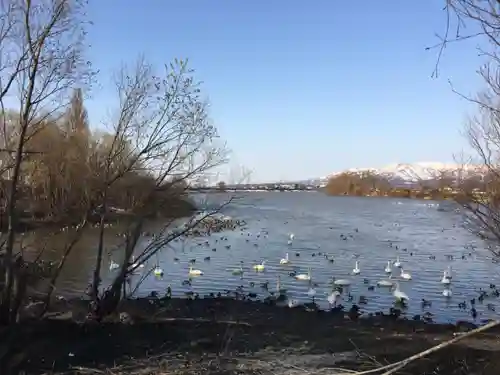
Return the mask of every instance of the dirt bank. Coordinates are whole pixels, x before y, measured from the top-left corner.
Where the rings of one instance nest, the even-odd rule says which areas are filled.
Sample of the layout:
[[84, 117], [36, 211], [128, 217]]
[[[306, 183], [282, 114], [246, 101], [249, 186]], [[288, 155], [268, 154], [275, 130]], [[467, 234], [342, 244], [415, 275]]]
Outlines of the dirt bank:
[[[388, 316], [379, 316], [354, 320], [343, 313], [309, 312], [302, 308], [289, 309], [256, 302], [238, 301], [229, 299], [167, 300], [163, 301], [141, 299], [123, 303], [118, 314], [104, 323], [84, 322], [87, 309], [85, 301], [61, 301], [53, 308], [53, 317], [39, 322], [28, 322], [16, 327], [15, 335], [12, 329], [4, 329], [0, 334], [1, 375], [22, 372], [29, 374], [58, 373], [113, 374], [134, 373], [153, 374], [162, 373], [238, 373], [281, 374], [302, 371], [317, 371], [331, 367], [341, 367], [361, 370], [396, 361], [453, 337], [455, 332], [464, 331], [464, 326], [426, 324], [419, 321], [407, 321]], [[405, 368], [405, 374], [498, 374], [500, 370], [500, 331], [496, 330], [463, 341]]]

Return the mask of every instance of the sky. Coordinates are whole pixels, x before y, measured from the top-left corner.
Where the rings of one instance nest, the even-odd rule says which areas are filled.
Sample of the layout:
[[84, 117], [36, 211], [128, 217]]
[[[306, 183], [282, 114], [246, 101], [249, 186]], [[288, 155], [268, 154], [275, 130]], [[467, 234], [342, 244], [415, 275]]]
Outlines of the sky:
[[441, 10], [445, 0], [403, 1], [399, 0], [371, 1], [296, 0], [210, 1], [195, 0], [159, 1], [106, 0], [90, 2], [88, 16], [94, 24], [89, 27], [89, 58], [99, 71], [99, 83], [87, 105], [91, 121], [96, 124], [105, 116], [116, 97], [109, 78], [123, 63], [133, 64], [141, 53], [152, 63], [160, 67], [175, 58], [188, 58], [197, 78], [203, 82], [203, 92], [211, 102], [210, 114], [221, 135], [232, 151], [231, 169], [241, 164], [252, 171], [251, 182], [294, 180], [324, 176], [347, 168], [380, 167], [393, 163], [432, 162], [449, 162], [468, 145], [461, 131], [468, 115], [473, 114], [473, 107], [453, 91], [451, 87], [466, 95], [475, 93], [481, 86], [476, 72], [480, 64], [475, 41], [456, 43], [447, 48], [441, 60], [438, 78], [431, 78], [438, 55], [438, 49], [425, 50], [440, 41], [435, 34], [444, 34], [447, 15]]

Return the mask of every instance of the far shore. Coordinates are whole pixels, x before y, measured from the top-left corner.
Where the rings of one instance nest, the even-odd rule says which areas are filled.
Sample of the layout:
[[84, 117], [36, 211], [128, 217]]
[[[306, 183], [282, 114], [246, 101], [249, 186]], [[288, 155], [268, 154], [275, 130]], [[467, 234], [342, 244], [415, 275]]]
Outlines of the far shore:
[[[155, 373], [166, 372], [174, 374], [202, 373], [209, 374], [285, 374], [299, 367], [302, 373], [326, 371], [333, 367], [359, 370], [367, 370], [383, 364], [396, 362], [476, 327], [472, 323], [462, 322], [455, 324], [429, 324], [416, 317], [411, 320], [402, 319], [394, 312], [388, 315], [380, 314], [359, 318], [354, 311], [315, 311], [311, 306], [290, 308], [276, 306], [271, 300], [266, 303], [213, 297], [205, 299], [175, 299], [147, 298], [122, 301], [117, 313], [100, 323], [85, 320], [89, 302], [79, 300], [54, 302], [48, 318], [24, 322], [21, 326], [11, 327], [1, 332], [0, 352], [4, 353], [0, 362], [2, 375], [23, 372], [31, 374], [50, 373], [54, 374], [71, 373], [99, 374], [108, 373]], [[500, 363], [498, 352], [498, 330], [492, 330], [448, 347], [425, 359], [412, 363], [405, 368], [405, 373], [414, 374], [430, 373], [437, 368], [444, 374], [455, 373], [461, 368], [468, 373], [497, 374]]]

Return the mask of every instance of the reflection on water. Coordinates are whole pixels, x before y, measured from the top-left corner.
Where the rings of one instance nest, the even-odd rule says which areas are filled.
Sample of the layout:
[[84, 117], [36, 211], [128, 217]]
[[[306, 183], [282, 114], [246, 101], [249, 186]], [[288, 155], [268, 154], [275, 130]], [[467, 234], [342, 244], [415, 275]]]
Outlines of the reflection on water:
[[[305, 274], [310, 266], [313, 282], [317, 284], [315, 301], [324, 308], [328, 307], [327, 295], [331, 292], [331, 278], [349, 279], [352, 284], [344, 293], [344, 305], [358, 302], [361, 295], [367, 298], [363, 311], [387, 310], [394, 299], [389, 289], [369, 287], [385, 277], [384, 267], [399, 255], [403, 268], [412, 275], [412, 281], [402, 281], [399, 277], [399, 270], [394, 267], [394, 278], [400, 280], [400, 287], [410, 298], [408, 314], [422, 314], [421, 299], [431, 300], [432, 305], [424, 310], [432, 312], [439, 321], [470, 319], [469, 309], [459, 309], [459, 303], [475, 298], [481, 288], [488, 290], [490, 283], [498, 283], [497, 267], [491, 261], [483, 243], [462, 227], [462, 219], [451, 203], [439, 204], [435, 202], [381, 198], [329, 197], [319, 193], [250, 193], [227, 208], [224, 213], [248, 222], [245, 230], [215, 234], [210, 237], [178, 241], [163, 249], [157, 258], [153, 257], [143, 270], [150, 270], [157, 262], [164, 271], [164, 278], [147, 277], [138, 290], [143, 296], [154, 290], [162, 294], [170, 284], [174, 296], [182, 296], [191, 291], [204, 295], [213, 292], [233, 291], [242, 286], [245, 291], [256, 293], [262, 298], [269, 294], [261, 285], [267, 282], [269, 291], [276, 290], [277, 275], [281, 276], [281, 287], [287, 289], [289, 297], [305, 302], [311, 300], [308, 296], [309, 283], [295, 280], [290, 274], [295, 271]], [[90, 279], [95, 260], [95, 252], [97, 245], [97, 231], [86, 235], [72, 254], [58, 284], [58, 293], [73, 296], [80, 295]], [[453, 272], [452, 287], [453, 296], [447, 300], [442, 294], [443, 286], [440, 282], [444, 271], [451, 264]], [[491, 318], [496, 314], [486, 308], [494, 309], [495, 298], [476, 305], [479, 319]], [[106, 246], [116, 246], [120, 244], [119, 228], [106, 232]], [[62, 239], [51, 237], [46, 256], [56, 258]], [[188, 278], [189, 262], [195, 258], [194, 267], [204, 272], [203, 276], [193, 278], [190, 284], [184, 281]], [[265, 272], [256, 273], [251, 266], [266, 259]], [[104, 265], [105, 281], [112, 276], [108, 268], [111, 259], [107, 258]], [[233, 275], [231, 271], [242, 263], [244, 271], [243, 276]], [[357, 277], [351, 275], [357, 258], [361, 272]], [[280, 266], [280, 260], [288, 251], [291, 263]], [[288, 245], [289, 232], [296, 234], [293, 243]], [[161, 224], [156, 224], [152, 231], [159, 230]], [[141, 279], [139, 274], [133, 277], [135, 281]]]

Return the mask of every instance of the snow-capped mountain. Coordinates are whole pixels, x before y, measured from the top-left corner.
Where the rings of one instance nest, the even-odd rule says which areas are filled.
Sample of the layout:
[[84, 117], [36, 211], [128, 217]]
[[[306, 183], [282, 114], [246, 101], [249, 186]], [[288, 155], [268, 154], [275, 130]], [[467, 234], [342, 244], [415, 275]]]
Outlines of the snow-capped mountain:
[[411, 185], [417, 182], [437, 180], [444, 177], [449, 178], [467, 178], [477, 176], [484, 176], [486, 171], [485, 166], [475, 165], [450, 164], [435, 162], [418, 162], [416, 163], [405, 163], [393, 164], [380, 168], [355, 168], [333, 173], [330, 175], [311, 180], [311, 184], [315, 182], [319, 185], [326, 183], [330, 177], [334, 177], [343, 173], [350, 173], [355, 174], [370, 173], [376, 176], [380, 176], [386, 179], [393, 185]]

